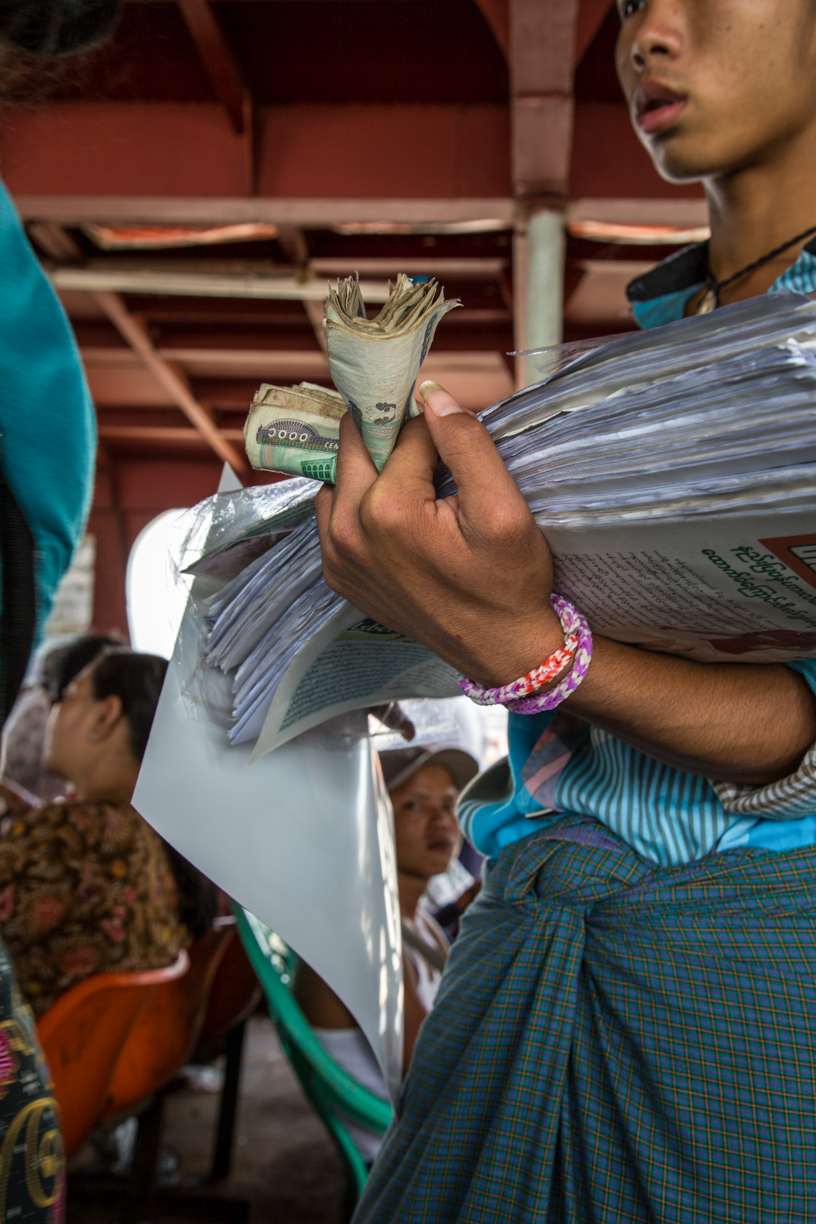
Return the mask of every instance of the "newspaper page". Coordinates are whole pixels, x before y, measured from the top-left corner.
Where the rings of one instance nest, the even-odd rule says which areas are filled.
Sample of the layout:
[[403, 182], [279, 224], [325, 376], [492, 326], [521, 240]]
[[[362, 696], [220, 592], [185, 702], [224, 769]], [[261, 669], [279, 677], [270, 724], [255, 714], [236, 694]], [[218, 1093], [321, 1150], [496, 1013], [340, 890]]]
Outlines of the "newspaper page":
[[[555, 588], [585, 612], [595, 633], [642, 648], [708, 662], [787, 662], [816, 655], [816, 524], [809, 514], [782, 516], [747, 516], [635, 526], [550, 528], [546, 532], [555, 560]], [[459, 695], [456, 672], [421, 645], [380, 626], [346, 604], [333, 623], [298, 655], [278, 688], [253, 756], [254, 760], [329, 717], [360, 706], [398, 699]]]
[[555, 588], [585, 613], [595, 633], [647, 649], [683, 655], [702, 661], [785, 662], [816, 656], [816, 523], [812, 514], [765, 515], [736, 515], [657, 524], [545, 528], [545, 533], [555, 558]]
[[[586, 614], [595, 633], [644, 648], [705, 661], [740, 662], [786, 662], [816, 656], [816, 518], [791, 498], [783, 508], [635, 522], [598, 520], [542, 525], [555, 561], [555, 587]], [[371, 621], [365, 614], [329, 592], [320, 581], [309, 599], [328, 600], [326, 616], [316, 629], [286, 643], [285, 632], [275, 650], [285, 649], [288, 660], [254, 735], [253, 761], [338, 714], [387, 701], [421, 697], [447, 697], [460, 694], [455, 672], [424, 647]], [[249, 540], [260, 543], [258, 528], [249, 531], [239, 515], [231, 530], [223, 530], [215, 548], [205, 548], [192, 594], [199, 608], [202, 639], [198, 678], [190, 683], [210, 708], [218, 706], [231, 723], [235, 718], [212, 696], [213, 686], [204, 683], [209, 674], [233, 685], [234, 670], [206, 665], [207, 609], [212, 591], [223, 587], [233, 568], [227, 565]], [[269, 556], [283, 546], [278, 533], [284, 526], [276, 513], [262, 516]], [[285, 567], [259, 605], [265, 607], [290, 602], [280, 584]], [[281, 518], [295, 520], [303, 514], [303, 503], [291, 506], [287, 497]], [[276, 510], [283, 491], [268, 495], [269, 511]], [[261, 675], [267, 665], [261, 653], [256, 664]], [[304, 480], [301, 499], [315, 487]], [[294, 533], [312, 530], [305, 521]]]
[[293, 738], [342, 713], [395, 700], [423, 697], [439, 698], [461, 696], [456, 671], [422, 645], [373, 621], [351, 605], [344, 603], [335, 618], [305, 646], [291, 665], [278, 686], [251, 759], [256, 760]]

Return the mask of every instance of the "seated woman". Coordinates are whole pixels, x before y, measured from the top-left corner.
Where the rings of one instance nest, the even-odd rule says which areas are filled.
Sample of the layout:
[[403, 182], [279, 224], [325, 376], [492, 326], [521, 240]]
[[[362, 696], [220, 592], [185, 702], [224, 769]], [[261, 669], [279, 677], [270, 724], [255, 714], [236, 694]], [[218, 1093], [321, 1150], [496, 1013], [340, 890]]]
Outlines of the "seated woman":
[[79, 636], [65, 645], [51, 648], [46, 654], [39, 650], [32, 668], [36, 677], [31, 684], [22, 689], [3, 729], [4, 741], [6, 751], [2, 781], [12, 789], [27, 792], [30, 800], [48, 803], [65, 796], [66, 782], [43, 768], [42, 755], [46, 725], [53, 701], [59, 700], [67, 684], [106, 649], [121, 646], [122, 642], [110, 636], [90, 633]]
[[17, 973], [21, 990], [39, 1016], [63, 993], [90, 974], [158, 968], [173, 963], [188, 937], [180, 918], [178, 891], [162, 841], [130, 805], [167, 665], [162, 658], [114, 648], [79, 673], [53, 707], [47, 724], [43, 766], [73, 784], [76, 800], [23, 809], [12, 794], [5, 794], [13, 816], [5, 820], [0, 844], [0, 926]]
[[[406, 1074], [421, 1025], [434, 1003], [448, 949], [447, 937], [420, 901], [431, 878], [446, 871], [460, 850], [462, 840], [455, 809], [459, 791], [479, 772], [476, 760], [463, 750], [415, 747], [380, 753], [380, 761], [393, 808], [399, 897], [403, 934], [404, 1016], [403, 1068]], [[295, 984], [295, 995], [320, 1042], [337, 1063], [369, 1090], [385, 1099], [387, 1092], [376, 1058], [350, 1011], [312, 969], [300, 962]], [[381, 1142], [380, 1136], [349, 1119], [344, 1122], [364, 1158], [373, 1162]]]

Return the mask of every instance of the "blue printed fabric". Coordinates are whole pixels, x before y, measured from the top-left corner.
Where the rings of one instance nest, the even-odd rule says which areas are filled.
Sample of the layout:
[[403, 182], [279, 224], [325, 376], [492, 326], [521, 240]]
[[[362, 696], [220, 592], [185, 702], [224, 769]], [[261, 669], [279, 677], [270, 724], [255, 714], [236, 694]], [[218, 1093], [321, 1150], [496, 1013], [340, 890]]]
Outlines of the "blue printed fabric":
[[[750, 847], [781, 852], [816, 843], [816, 805], [805, 811], [801, 800], [795, 808], [781, 804], [762, 819], [727, 813], [712, 785], [704, 778], [661, 763], [598, 728], [570, 729], [570, 720], [548, 714], [523, 716], [509, 715], [509, 762], [503, 772], [492, 771], [473, 782], [460, 799], [460, 818], [468, 840], [485, 856], [494, 857], [506, 846], [541, 829], [564, 811], [597, 818], [648, 861], [666, 866], [679, 865], [702, 858], [711, 851]], [[687, 299], [704, 284], [705, 243], [680, 251], [631, 284], [629, 291], [636, 319], [643, 326], [656, 326], [682, 319]], [[816, 246], [813, 242], [775, 283], [771, 291], [816, 292]], [[792, 663], [816, 693], [816, 659]]]

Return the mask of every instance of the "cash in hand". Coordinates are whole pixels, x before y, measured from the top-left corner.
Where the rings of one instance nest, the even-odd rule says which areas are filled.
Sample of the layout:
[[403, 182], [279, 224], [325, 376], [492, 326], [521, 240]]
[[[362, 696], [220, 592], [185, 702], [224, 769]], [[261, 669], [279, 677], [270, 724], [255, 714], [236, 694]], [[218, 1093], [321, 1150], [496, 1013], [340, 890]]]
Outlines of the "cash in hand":
[[417, 284], [401, 273], [376, 319], [368, 320], [357, 276], [341, 280], [325, 301], [323, 325], [331, 375], [339, 394], [305, 382], [289, 389], [263, 384], [253, 400], [244, 430], [249, 461], [256, 468], [335, 482], [340, 419], [349, 410], [378, 469], [382, 469], [395, 444], [400, 428], [413, 412], [412, 392], [441, 317], [461, 303], [446, 300], [435, 279]]

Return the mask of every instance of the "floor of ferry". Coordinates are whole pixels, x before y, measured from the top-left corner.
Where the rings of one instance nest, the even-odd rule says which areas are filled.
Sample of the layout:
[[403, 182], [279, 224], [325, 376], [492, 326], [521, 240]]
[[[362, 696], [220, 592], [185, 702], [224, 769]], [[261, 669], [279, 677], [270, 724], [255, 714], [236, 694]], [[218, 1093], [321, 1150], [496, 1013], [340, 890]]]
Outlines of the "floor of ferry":
[[[268, 1016], [257, 1014], [247, 1024], [231, 1177], [216, 1183], [207, 1182], [220, 1096], [183, 1087], [168, 1096], [161, 1146], [177, 1160], [180, 1190], [214, 1198], [223, 1197], [246, 1200], [250, 1205], [250, 1224], [340, 1224], [347, 1219], [345, 1176], [341, 1162], [323, 1126], [307, 1102], [287, 1062]], [[69, 1182], [66, 1224], [119, 1224], [121, 1207], [114, 1203], [89, 1203], [85, 1196], [72, 1198]], [[170, 1217], [158, 1216], [161, 1224]]]

